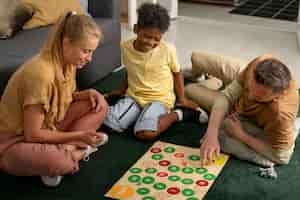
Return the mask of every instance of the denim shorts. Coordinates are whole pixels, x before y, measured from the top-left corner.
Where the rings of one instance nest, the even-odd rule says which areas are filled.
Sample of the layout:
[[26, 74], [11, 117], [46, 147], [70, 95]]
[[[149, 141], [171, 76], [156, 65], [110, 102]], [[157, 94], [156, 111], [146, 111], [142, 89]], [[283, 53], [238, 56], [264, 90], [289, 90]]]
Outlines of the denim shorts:
[[141, 131], [158, 131], [158, 126], [159, 118], [160, 116], [168, 113], [168, 110], [164, 104], [160, 102], [156, 101], [151, 102], [146, 104], [144, 108], [140, 107], [136, 101], [131, 97], [127, 96], [122, 98], [115, 104], [109, 107], [108, 114], [104, 122], [105, 125], [109, 127], [113, 130], [120, 133], [127, 129], [129, 126], [134, 125], [134, 134]]

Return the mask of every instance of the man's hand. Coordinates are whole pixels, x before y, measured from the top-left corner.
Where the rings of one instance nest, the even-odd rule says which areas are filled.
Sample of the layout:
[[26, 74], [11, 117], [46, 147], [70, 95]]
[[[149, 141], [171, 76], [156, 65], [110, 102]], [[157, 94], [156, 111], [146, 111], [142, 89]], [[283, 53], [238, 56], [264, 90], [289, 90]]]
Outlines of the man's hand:
[[238, 119], [236, 113], [232, 114], [226, 119], [226, 124], [225, 122], [224, 127], [226, 134], [234, 138], [241, 140], [244, 138], [245, 134], [245, 133], [242, 127], [240, 120]]
[[[217, 137], [214, 136], [217, 135], [218, 134], [214, 134], [206, 133], [202, 143], [200, 147], [201, 166], [202, 167], [205, 165], [210, 164], [213, 160], [213, 159], [215, 155], [218, 159], [220, 156], [220, 145]], [[211, 136], [212, 134], [213, 136]]]

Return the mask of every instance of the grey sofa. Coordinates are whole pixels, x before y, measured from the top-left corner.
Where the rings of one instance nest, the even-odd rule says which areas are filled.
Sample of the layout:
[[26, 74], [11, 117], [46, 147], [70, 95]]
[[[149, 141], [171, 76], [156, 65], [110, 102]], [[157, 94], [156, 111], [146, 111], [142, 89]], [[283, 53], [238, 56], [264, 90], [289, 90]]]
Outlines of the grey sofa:
[[[89, 0], [89, 12], [100, 26], [104, 34], [104, 38], [94, 53], [92, 62], [87, 66], [78, 72], [77, 79], [78, 87], [82, 89], [90, 86], [98, 80], [103, 78], [109, 74], [113, 69], [119, 67], [121, 62], [120, 43], [121, 36], [120, 25], [120, 0]], [[23, 30], [19, 32], [12, 38], [5, 40], [0, 40], [0, 94], [2, 94], [9, 78], [14, 71], [25, 61], [39, 51], [48, 33], [50, 26], [47, 27], [37, 28], [30, 30]]]

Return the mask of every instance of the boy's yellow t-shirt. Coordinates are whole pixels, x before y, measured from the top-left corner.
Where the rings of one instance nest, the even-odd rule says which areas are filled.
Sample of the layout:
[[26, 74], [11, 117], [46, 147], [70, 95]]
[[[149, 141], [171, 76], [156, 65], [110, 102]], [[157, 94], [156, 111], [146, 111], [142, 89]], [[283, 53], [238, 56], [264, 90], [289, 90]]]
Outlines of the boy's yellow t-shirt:
[[126, 41], [121, 44], [122, 57], [123, 63], [126, 67], [128, 79], [128, 88], [125, 94], [132, 97], [139, 103], [140, 106], [144, 107], [148, 103], [155, 101], [158, 101], [162, 103], [169, 109], [174, 107], [175, 100], [174, 85], [173, 72], [180, 72], [180, 66], [177, 60], [176, 50], [174, 46], [163, 41], [161, 41], [159, 45], [150, 51], [145, 53], [136, 50], [133, 45], [135, 39], [131, 39]]
[[59, 85], [55, 80], [55, 71], [52, 65], [40, 56], [36, 56], [23, 65], [13, 74], [8, 83], [0, 102], [0, 131], [11, 132], [19, 135], [23, 134], [24, 126], [23, 122], [24, 106], [29, 105], [41, 104], [45, 112], [45, 118], [43, 127], [49, 129], [55, 129], [55, 123], [62, 120], [72, 100], [72, 93], [76, 90], [75, 68], [70, 66], [66, 71], [63, 79]]

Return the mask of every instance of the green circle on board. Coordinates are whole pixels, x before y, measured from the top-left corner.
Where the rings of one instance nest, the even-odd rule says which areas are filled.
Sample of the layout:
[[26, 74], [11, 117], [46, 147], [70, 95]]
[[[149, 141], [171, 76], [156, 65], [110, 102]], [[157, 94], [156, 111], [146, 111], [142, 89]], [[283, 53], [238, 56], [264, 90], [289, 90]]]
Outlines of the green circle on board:
[[142, 171], [142, 169], [138, 168], [131, 168], [129, 171], [132, 173], [141, 173]]
[[183, 172], [187, 174], [190, 174], [194, 172], [194, 169], [190, 167], [186, 167], [182, 169]]
[[128, 181], [134, 183], [136, 183], [140, 181], [141, 177], [137, 175], [133, 175], [129, 177], [128, 176]]
[[200, 160], [200, 156], [196, 155], [193, 155], [189, 156], [189, 159], [193, 161], [199, 161]]
[[213, 180], [217, 177], [215, 175], [208, 173], [204, 175], [203, 178], [207, 180]]
[[153, 156], [152, 154], [152, 159], [157, 160], [162, 160], [163, 159], [163, 155], [159, 154], [154, 154]]
[[144, 184], [152, 184], [155, 180], [153, 177], [147, 176], [143, 178], [142, 181]]
[[180, 179], [180, 177], [178, 176], [170, 176], [169, 175], [168, 180], [175, 182], [175, 181], [179, 181]]
[[199, 199], [195, 197], [191, 197], [186, 200], [199, 200]]
[[201, 174], [203, 174], [207, 172], [208, 170], [205, 168], [197, 168], [196, 171], [196, 173]]
[[156, 189], [159, 190], [163, 190], [167, 187], [166, 184], [162, 183], [156, 183], [152, 186]]
[[166, 147], [164, 150], [164, 152], [169, 153], [171, 153], [175, 152], [176, 149], [173, 147]]
[[153, 174], [157, 172], [157, 169], [153, 168], [148, 168], [144, 171], [146, 171], [146, 173]]
[[141, 195], [145, 195], [149, 193], [151, 191], [147, 188], [138, 188], [137, 191], [138, 194]]
[[194, 195], [194, 191], [190, 189], [184, 189], [182, 192], [183, 195], [186, 196], [190, 196]]
[[184, 179], [183, 179], [180, 181], [184, 184], [193, 184], [194, 181], [192, 179], [186, 178]]
[[168, 169], [168, 170], [172, 172], [176, 172], [180, 171], [180, 168], [178, 166], [172, 165], [173, 166], [169, 166]]
[[147, 196], [142, 199], [143, 200], [155, 200], [155, 198], [153, 197]]

